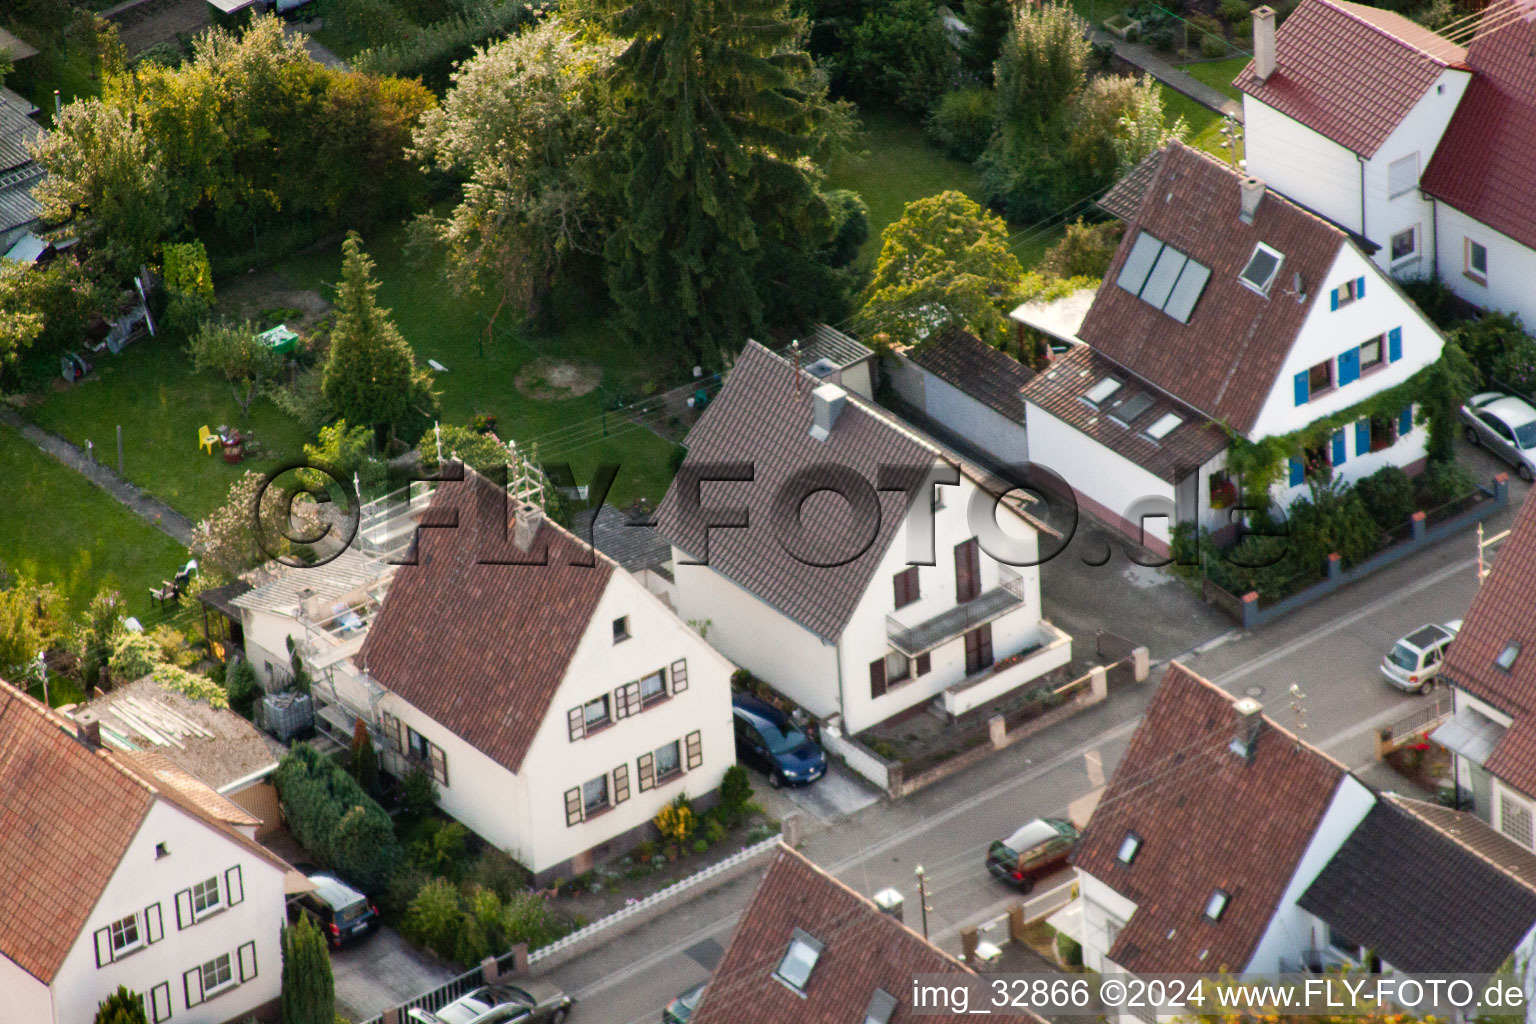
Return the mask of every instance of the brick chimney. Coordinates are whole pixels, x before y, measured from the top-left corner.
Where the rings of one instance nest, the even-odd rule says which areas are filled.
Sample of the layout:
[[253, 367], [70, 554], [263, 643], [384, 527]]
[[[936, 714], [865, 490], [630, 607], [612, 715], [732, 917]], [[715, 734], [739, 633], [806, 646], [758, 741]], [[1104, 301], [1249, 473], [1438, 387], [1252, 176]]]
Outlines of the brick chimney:
[[1237, 723], [1234, 737], [1228, 748], [1251, 763], [1256, 752], [1257, 740], [1263, 723], [1261, 703], [1253, 698], [1246, 697], [1237, 701], [1233, 706], [1237, 716]]
[[542, 524], [544, 516], [543, 509], [529, 501], [519, 507], [515, 513], [513, 535], [514, 544], [520, 551], [528, 552]]
[[1275, 11], [1266, 5], [1255, 8], [1252, 12], [1254, 59], [1255, 74], [1261, 82], [1266, 81], [1276, 70], [1277, 53], [1276, 48], [1276, 22]]
[[99, 715], [93, 710], [89, 709], [76, 710], [73, 715], [76, 726], [77, 739], [90, 749], [98, 749], [101, 745], [101, 727]]
[[1246, 224], [1253, 224], [1257, 210], [1264, 195], [1266, 186], [1262, 180], [1253, 176], [1248, 176], [1240, 179], [1240, 220]]

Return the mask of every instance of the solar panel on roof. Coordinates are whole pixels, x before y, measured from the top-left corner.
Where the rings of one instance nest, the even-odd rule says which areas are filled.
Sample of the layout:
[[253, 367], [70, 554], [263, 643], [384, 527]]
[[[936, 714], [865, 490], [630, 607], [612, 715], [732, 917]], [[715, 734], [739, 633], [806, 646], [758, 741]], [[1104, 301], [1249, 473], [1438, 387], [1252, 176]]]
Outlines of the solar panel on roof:
[[1165, 246], [1148, 277], [1140, 296], [1143, 300], [1160, 309], [1164, 306], [1188, 259], [1186, 255], [1170, 246]]
[[1188, 323], [1195, 307], [1211, 274], [1210, 268], [1190, 259], [1186, 264], [1163, 307], [1166, 314], [1183, 323]]
[[1116, 285], [1138, 296], [1163, 248], [1163, 243], [1144, 230], [1137, 238], [1123, 265], [1117, 280]]

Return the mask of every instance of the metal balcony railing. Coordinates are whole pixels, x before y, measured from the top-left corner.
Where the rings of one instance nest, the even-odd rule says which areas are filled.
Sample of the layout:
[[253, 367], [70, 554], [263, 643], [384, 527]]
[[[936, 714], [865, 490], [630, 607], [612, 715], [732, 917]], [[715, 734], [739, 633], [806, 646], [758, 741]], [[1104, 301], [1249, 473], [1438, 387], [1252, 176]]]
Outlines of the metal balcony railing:
[[1025, 587], [1019, 574], [1004, 567], [999, 567], [999, 586], [915, 625], [905, 625], [892, 614], [886, 616], [889, 643], [897, 650], [909, 657], [915, 657], [984, 624], [995, 620], [1025, 605]]

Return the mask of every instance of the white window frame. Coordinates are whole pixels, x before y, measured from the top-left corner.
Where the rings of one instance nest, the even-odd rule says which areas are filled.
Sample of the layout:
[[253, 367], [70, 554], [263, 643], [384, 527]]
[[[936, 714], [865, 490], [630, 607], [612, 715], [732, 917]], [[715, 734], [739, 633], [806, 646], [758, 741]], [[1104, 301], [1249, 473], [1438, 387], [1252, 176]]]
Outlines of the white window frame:
[[[641, 706], [645, 706], [668, 695], [668, 690], [666, 680], [666, 670], [662, 668], [643, 677], [638, 681]], [[648, 693], [646, 688], [647, 682], [654, 680], [657, 688], [653, 691]]]
[[[607, 773], [588, 780], [581, 784], [581, 793], [583, 820], [613, 807], [611, 782]], [[602, 787], [602, 802], [597, 804], [589, 803], [587, 796], [587, 786], [600, 783]]]
[[[1480, 284], [1486, 285], [1488, 274], [1488, 248], [1483, 244], [1467, 236], [1464, 240], [1464, 275]], [[1484, 267], [1480, 272], [1474, 266], [1473, 255], [1474, 249], [1482, 250]]]
[[[1279, 276], [1285, 260], [1284, 254], [1259, 241], [1238, 275], [1240, 283], [1251, 290], [1267, 298], [1275, 281]], [[1246, 276], [1246, 272], [1253, 260], [1261, 251], [1275, 258], [1275, 265], [1266, 281], [1261, 285], [1251, 280]]]
[[[146, 945], [145, 924], [140, 918], [140, 914], [136, 912], [107, 924], [108, 938], [113, 962], [130, 953], [142, 948]], [[134, 941], [118, 944], [119, 935], [126, 931], [130, 926], [133, 930]]]
[[[1528, 849], [1536, 848], [1536, 815], [1528, 802], [1514, 795], [1506, 789], [1500, 788], [1498, 802], [1499, 812], [1499, 821], [1498, 832]], [[1521, 835], [1512, 834], [1507, 827], [1506, 815], [1510, 809], [1514, 809], [1518, 814], [1524, 817], [1524, 828]]]
[[[681, 776], [684, 772], [684, 754], [681, 739], [664, 744], [653, 751], [654, 776], [656, 785], [661, 785], [675, 777]], [[661, 756], [663, 752], [669, 750], [674, 751], [676, 756], [675, 763], [670, 770], [663, 772]]]
[[[1397, 268], [1418, 260], [1420, 256], [1420, 224], [1415, 224], [1403, 230], [1393, 233], [1388, 240], [1388, 246], [1390, 266]], [[1394, 240], [1404, 234], [1411, 235], [1413, 244], [1411, 250], [1403, 256], [1392, 256], [1392, 245]]]
[[[215, 875], [205, 880], [195, 883], [191, 887], [190, 905], [194, 922], [225, 908], [225, 903], [219, 877]], [[199, 901], [200, 890], [206, 892], [210, 883], [212, 887], [212, 900], [199, 907]]]
[[[795, 928], [790, 942], [773, 973], [774, 977], [795, 992], [804, 995], [805, 991], [820, 955], [824, 950], [824, 944], [799, 928]], [[785, 973], [785, 967], [792, 963], [797, 967], [804, 963], [804, 975], [797, 980]]]
[[[202, 983], [203, 1000], [206, 1001], [238, 985], [232, 956], [228, 953], [223, 953], [199, 965], [199, 970]], [[215, 977], [221, 972], [220, 964], [222, 960], [222, 971], [227, 972], [227, 979], [212, 986], [207, 984], [208, 974], [211, 969]]]
[[1414, 191], [1418, 186], [1420, 176], [1419, 151], [1415, 152], [1393, 161], [1388, 165], [1388, 188], [1389, 200]]

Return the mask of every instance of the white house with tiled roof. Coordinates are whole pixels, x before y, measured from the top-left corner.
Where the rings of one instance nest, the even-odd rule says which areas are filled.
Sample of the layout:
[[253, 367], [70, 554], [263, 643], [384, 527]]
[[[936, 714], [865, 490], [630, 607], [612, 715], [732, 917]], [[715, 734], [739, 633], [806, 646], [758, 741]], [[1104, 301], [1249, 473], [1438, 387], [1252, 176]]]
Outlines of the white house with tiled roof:
[[[710, 643], [818, 718], [838, 716], [842, 729], [853, 734], [936, 697], [955, 716], [1031, 685], [1070, 660], [1071, 638], [1043, 618], [1037, 561], [1042, 527], [1018, 503], [996, 502], [982, 477], [962, 460], [878, 406], [818, 378], [752, 341], [738, 358], [721, 391], [688, 436], [689, 455], [657, 513], [658, 529], [673, 545], [678, 609], [683, 618], [707, 624]], [[934, 485], [929, 475], [938, 465], [951, 483]], [[997, 533], [975, 525], [991, 521]]]
[[1304, 0], [1277, 31], [1268, 7], [1255, 11], [1255, 60], [1233, 83], [1244, 92], [1246, 168], [1278, 191], [1370, 241], [1377, 266], [1401, 278], [1436, 276], [1456, 294], [1480, 307], [1513, 311], [1536, 323], [1536, 295], [1528, 286], [1536, 271], [1536, 213], [1529, 201], [1529, 172], [1536, 158], [1536, 26], [1525, 16], [1529, 6], [1512, 0], [1493, 2], [1473, 21], [1462, 21], [1453, 42], [1396, 13], [1342, 0]]
[[99, 1003], [121, 985], [142, 996], [150, 1023], [220, 1024], [275, 1010], [281, 975], [280, 929], [285, 922], [285, 863], [253, 840], [259, 821], [160, 755], [103, 748], [98, 725], [82, 712], [71, 722], [0, 680], [0, 859], [8, 878], [0, 897], [0, 1018], [30, 1024], [78, 1024], [92, 1020]]
[[[1321, 419], [1339, 416], [1406, 382], [1439, 359], [1444, 337], [1344, 231], [1199, 151], [1174, 142], [1151, 157], [1105, 198], [1104, 205], [1128, 221], [1125, 234], [1078, 333], [1088, 348], [1071, 351], [1023, 387], [1032, 462], [1058, 473], [1090, 511], [1154, 551], [1165, 553], [1174, 523], [1191, 522], [1215, 531], [1226, 527], [1241, 491], [1225, 471], [1229, 436], [1253, 442], [1294, 434]], [[1425, 458], [1425, 432], [1409, 400], [1391, 412], [1342, 422], [1311, 451], [1296, 450], [1284, 465], [1272, 497], [1283, 507], [1305, 492], [1310, 474], [1323, 470], [1350, 481], [1390, 465], [1412, 470]]]

